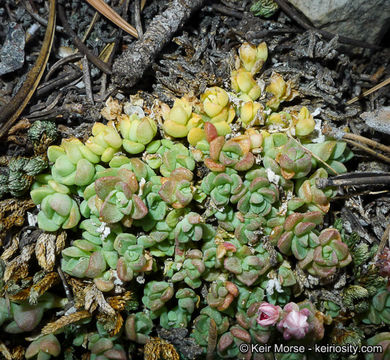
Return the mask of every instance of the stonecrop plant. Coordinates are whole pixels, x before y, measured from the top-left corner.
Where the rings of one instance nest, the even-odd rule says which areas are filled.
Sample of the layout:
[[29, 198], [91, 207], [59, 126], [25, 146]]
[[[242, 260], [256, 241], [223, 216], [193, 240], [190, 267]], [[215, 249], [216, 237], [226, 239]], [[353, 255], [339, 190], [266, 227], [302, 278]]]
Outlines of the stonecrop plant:
[[[159, 326], [166, 329], [185, 327], [191, 331], [191, 336], [204, 353], [213, 351], [213, 358], [251, 359], [252, 353], [240, 354], [240, 344], [262, 344], [273, 342], [312, 344], [323, 340], [325, 328], [340, 311], [336, 304], [327, 301], [327, 310], [300, 295], [298, 273], [327, 283], [343, 272], [353, 260], [349, 248], [337, 228], [323, 225], [336, 189], [317, 187], [316, 179], [346, 172], [345, 164], [353, 155], [343, 142], [323, 136], [307, 107], [281, 107], [299, 95], [292, 83], [273, 72], [266, 90], [255, 80], [268, 56], [266, 43], [256, 46], [246, 43], [239, 48], [235, 69], [231, 73], [231, 89], [209, 87], [199, 99], [189, 96], [176, 100], [171, 108], [165, 104], [144, 111], [147, 115], [132, 111], [135, 107], [124, 107], [111, 98], [103, 112], [109, 122], [94, 124], [91, 137], [84, 143], [74, 137], [48, 148], [49, 173], [37, 175], [30, 196], [39, 209], [38, 226], [46, 232], [68, 229], [73, 240], [62, 252], [62, 270], [70, 276], [92, 281], [101, 292], [110, 294], [118, 283], [128, 290], [140, 289], [140, 306], [129, 314], [123, 325], [123, 335], [133, 343], [147, 344]], [[95, 359], [123, 359], [123, 351], [114, 338], [97, 334], [89, 346]], [[365, 323], [389, 322], [389, 292], [382, 288], [373, 298], [364, 316]], [[59, 354], [59, 342], [49, 336], [34, 341], [27, 351], [28, 359], [45, 351], [45, 359]], [[32, 325], [17, 319], [23, 305], [13, 305], [13, 316], [6, 316], [0, 310], [0, 323], [8, 322], [7, 331], [17, 333]], [[388, 332], [370, 339], [373, 344], [389, 338]], [[110, 113], [110, 106], [120, 111]]]

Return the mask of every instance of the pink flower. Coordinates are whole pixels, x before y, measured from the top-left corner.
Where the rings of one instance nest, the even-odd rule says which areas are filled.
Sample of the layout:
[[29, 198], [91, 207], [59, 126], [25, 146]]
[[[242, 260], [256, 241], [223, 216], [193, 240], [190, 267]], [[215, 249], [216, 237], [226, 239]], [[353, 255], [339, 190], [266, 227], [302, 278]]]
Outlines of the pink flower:
[[292, 338], [297, 339], [303, 339], [309, 330], [309, 324], [307, 321], [310, 311], [306, 309], [299, 310], [298, 304], [293, 303], [289, 303], [283, 308], [284, 313], [282, 319], [277, 326], [279, 331], [283, 332], [283, 336], [286, 341]]
[[257, 321], [260, 326], [270, 326], [276, 324], [279, 319], [279, 318], [281, 312], [281, 308], [279, 306], [275, 306], [271, 304], [264, 302], [259, 307], [259, 312], [258, 316]]

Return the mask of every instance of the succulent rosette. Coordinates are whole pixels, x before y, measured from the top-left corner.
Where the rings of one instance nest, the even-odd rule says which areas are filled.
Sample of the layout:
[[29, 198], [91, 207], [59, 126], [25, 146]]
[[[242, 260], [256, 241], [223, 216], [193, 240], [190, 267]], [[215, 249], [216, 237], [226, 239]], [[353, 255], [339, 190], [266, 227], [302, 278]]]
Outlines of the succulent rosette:
[[195, 241], [205, 240], [206, 241], [210, 239], [214, 236], [215, 232], [212, 226], [208, 224], [206, 224], [204, 219], [198, 214], [194, 212], [190, 212], [176, 225], [175, 232], [175, 236], [176, 240], [180, 243], [186, 243], [190, 241], [190, 240]]
[[191, 182], [193, 178], [193, 173], [189, 170], [181, 167], [171, 172], [170, 176], [164, 180], [160, 190], [158, 194], [159, 194], [164, 201], [172, 206], [173, 208], [178, 209], [186, 207], [191, 201], [193, 197], [193, 190]]
[[259, 241], [263, 232], [263, 227], [267, 221], [263, 217], [256, 214], [250, 213], [243, 215], [240, 213], [236, 213], [235, 218], [237, 219], [237, 223], [232, 222], [235, 238], [243, 245], [256, 245]]
[[[178, 270], [171, 278], [172, 282], [184, 281], [187, 285], [194, 289], [200, 287], [202, 283], [201, 281], [201, 277], [205, 270], [205, 264], [203, 258], [203, 254], [201, 250], [193, 249], [186, 252], [184, 260], [182, 263], [177, 259], [175, 259], [175, 269]], [[179, 266], [176, 265], [180, 264]]]
[[246, 101], [255, 100], [259, 98], [261, 94], [261, 89], [254, 79], [250, 72], [243, 68], [240, 68], [231, 72], [231, 84], [232, 90], [239, 94], [240, 98]]
[[207, 306], [200, 311], [200, 315], [193, 321], [194, 327], [193, 331], [191, 335], [196, 341], [196, 343], [203, 347], [205, 351], [208, 344], [209, 333], [212, 320], [215, 327], [217, 335], [221, 335], [227, 331], [229, 327], [229, 322], [228, 318], [222, 314], [217, 310]]
[[280, 74], [273, 72], [270, 79], [270, 84], [266, 87], [266, 91], [274, 96], [265, 104], [274, 111], [276, 111], [280, 105], [281, 102], [286, 101], [290, 101], [296, 97], [298, 93], [293, 87], [291, 80], [286, 82]]
[[268, 50], [267, 46], [265, 42], [260, 43], [258, 46], [245, 42], [240, 47], [238, 51], [240, 61], [245, 70], [255, 74], [259, 72], [266, 61], [268, 57]]
[[250, 350], [244, 355], [240, 350], [240, 344], [244, 343], [249, 344], [251, 343], [251, 336], [247, 330], [238, 325], [232, 325], [228, 332], [224, 333], [220, 338], [217, 345], [217, 352], [218, 356], [222, 358], [247, 359], [251, 359], [252, 355], [252, 351]]
[[116, 223], [121, 221], [126, 226], [130, 227], [133, 221], [143, 218], [148, 212], [147, 206], [137, 194], [139, 189], [139, 185], [135, 175], [132, 171], [125, 169], [119, 169], [116, 176], [107, 176], [99, 178], [95, 182], [95, 189], [97, 197], [103, 202], [100, 209], [100, 215], [103, 220], [108, 223]]
[[153, 326], [153, 322], [149, 316], [144, 312], [138, 312], [134, 314], [130, 314], [127, 318], [125, 324], [125, 330], [127, 338], [130, 340], [140, 344], [144, 344], [150, 339], [149, 335], [152, 330]]
[[383, 350], [379, 353], [369, 353], [365, 355], [365, 359], [368, 360], [386, 360], [390, 359], [390, 332], [382, 332], [375, 335], [367, 340], [367, 345], [372, 346], [381, 346]]
[[[343, 243], [340, 234], [336, 229], [329, 228], [322, 231], [318, 237], [319, 246], [315, 247], [314, 251], [307, 254], [305, 258], [300, 261], [299, 265], [313, 275], [321, 277], [328, 277], [334, 274], [338, 268], [346, 267], [352, 260], [347, 244]], [[310, 261], [310, 257], [312, 257], [312, 261]]]
[[237, 297], [239, 293], [237, 286], [233, 283], [229, 281], [217, 280], [211, 284], [209, 288], [209, 292], [207, 296], [207, 302], [210, 307], [215, 308], [219, 311], [224, 311], [229, 308], [235, 297]]
[[226, 142], [224, 136], [218, 136], [215, 126], [211, 123], [205, 122], [205, 130], [206, 138], [209, 144], [209, 156], [204, 160], [204, 164], [211, 170], [217, 172], [224, 172], [227, 167], [232, 168], [237, 171], [245, 171], [250, 169], [254, 164], [255, 159], [253, 154], [251, 151], [251, 141], [249, 137], [244, 137], [236, 141], [232, 139], [227, 141]]
[[236, 203], [240, 200], [247, 190], [241, 178], [237, 173], [237, 172], [231, 169], [227, 169], [226, 172], [218, 174], [219, 173], [210, 172], [202, 182], [201, 188], [206, 194], [210, 195], [210, 197], [216, 206], [225, 206], [231, 203]]
[[276, 157], [276, 161], [279, 165], [281, 170], [280, 170], [283, 177], [288, 180], [291, 179], [297, 179], [305, 177], [311, 170], [312, 167], [311, 156], [295, 139], [290, 139], [280, 150]]
[[206, 90], [201, 96], [201, 101], [203, 105], [203, 109], [205, 113], [209, 118], [211, 123], [215, 126], [218, 134], [223, 136], [230, 133], [231, 129], [229, 125], [233, 120], [235, 116], [235, 112], [229, 101], [229, 97], [226, 91], [221, 88], [217, 87], [213, 87]]
[[265, 169], [255, 169], [246, 173], [245, 177], [246, 181], [244, 183], [248, 191], [242, 196], [237, 205], [237, 209], [244, 214], [248, 212], [262, 216], [267, 216], [271, 211], [273, 203], [274, 205], [279, 199], [279, 193], [277, 187], [269, 182]]
[[54, 163], [51, 169], [51, 173], [55, 181], [61, 184], [70, 186], [71, 185], [84, 186], [91, 183], [95, 175], [95, 166], [100, 160], [100, 156], [91, 151], [91, 150], [78, 139], [74, 138], [63, 139], [60, 146], [53, 145], [48, 148], [48, 157], [49, 161]]
[[329, 173], [332, 175], [335, 175], [334, 171], [340, 174], [347, 172], [347, 170], [343, 163], [349, 160], [353, 157], [352, 151], [347, 147], [346, 143], [341, 141], [336, 141], [328, 140], [318, 144], [309, 144], [305, 145], [311, 152], [324, 162], [330, 166], [325, 166], [322, 162], [318, 160], [313, 157], [312, 161], [315, 166], [322, 167]]
[[117, 130], [113, 121], [109, 121], [107, 125], [100, 123], [95, 123], [92, 128], [92, 136], [87, 141], [85, 145], [90, 150], [95, 154], [100, 156], [102, 162], [109, 162], [122, 146], [122, 139]]
[[142, 298], [142, 302], [146, 308], [150, 310], [150, 315], [151, 319], [157, 318], [165, 309], [164, 307], [165, 303], [173, 297], [174, 293], [173, 285], [167, 282], [163, 281], [151, 281], [147, 283], [144, 289], [144, 295]]
[[379, 325], [384, 323], [385, 324], [390, 325], [390, 292], [386, 289], [380, 289], [375, 296], [372, 298], [369, 310], [363, 320], [364, 323], [371, 324]]
[[38, 176], [37, 181], [33, 186], [30, 194], [34, 204], [41, 206], [41, 210], [39, 213], [37, 218], [39, 227], [43, 230], [53, 232], [61, 228], [68, 229], [76, 227], [80, 220], [80, 214], [79, 207], [75, 200], [71, 197], [70, 190], [67, 186], [58, 183], [49, 176]]
[[318, 236], [313, 231], [317, 225], [322, 223], [323, 219], [322, 213], [317, 211], [318, 212], [293, 213], [287, 217], [283, 226], [283, 232], [277, 240], [277, 245], [279, 249], [283, 254], [290, 255], [291, 253], [299, 260], [305, 259], [310, 252], [309, 257], [314, 252], [314, 248], [319, 245]]
[[123, 138], [123, 147], [128, 153], [133, 154], [139, 154], [145, 150], [145, 146], [151, 142], [155, 136], [157, 132], [157, 125], [155, 121], [149, 117], [143, 117], [142, 119], [135, 113], [129, 116], [127, 115], [122, 115], [119, 122], [119, 129], [121, 134]]
[[61, 352], [61, 346], [57, 338], [53, 334], [49, 334], [38, 338], [31, 343], [26, 350], [25, 357], [26, 359], [30, 359], [36, 356], [40, 360], [47, 360], [51, 358], [51, 356], [57, 357]]

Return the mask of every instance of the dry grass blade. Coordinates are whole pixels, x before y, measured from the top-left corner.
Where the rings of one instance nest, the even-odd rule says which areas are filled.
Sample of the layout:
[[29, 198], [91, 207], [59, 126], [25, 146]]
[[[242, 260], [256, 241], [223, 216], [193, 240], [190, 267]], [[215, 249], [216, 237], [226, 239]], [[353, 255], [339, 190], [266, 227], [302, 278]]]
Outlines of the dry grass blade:
[[141, 0], [141, 6], [140, 4], [141, 12], [143, 10], [146, 4], [147, 0]]
[[59, 330], [68, 325], [79, 321], [86, 318], [91, 317], [91, 315], [88, 311], [84, 310], [82, 310], [71, 314], [63, 316], [55, 321], [48, 324], [42, 329], [41, 334], [44, 335], [54, 333]]
[[13, 359], [12, 355], [5, 344], [1, 341], [0, 342], [0, 354], [7, 360], [11, 360]]
[[103, 15], [112, 22], [126, 32], [131, 35], [138, 39], [138, 34], [136, 29], [129, 24], [120, 16], [109, 6], [102, 0], [86, 0], [87, 2]]
[[0, 138], [7, 134], [8, 131], [20, 115], [36, 90], [44, 71], [51, 51], [55, 32], [56, 16], [56, 0], [50, 0], [49, 19], [42, 47], [34, 66], [28, 73], [25, 81], [20, 89], [11, 101], [0, 109], [0, 123], [5, 121], [5, 123], [0, 130]]
[[375, 86], [364, 92], [360, 95], [356, 97], [355, 97], [345, 103], [348, 105], [350, 105], [362, 98], [372, 93], [389, 84], [390, 84], [390, 78], [388, 78]]

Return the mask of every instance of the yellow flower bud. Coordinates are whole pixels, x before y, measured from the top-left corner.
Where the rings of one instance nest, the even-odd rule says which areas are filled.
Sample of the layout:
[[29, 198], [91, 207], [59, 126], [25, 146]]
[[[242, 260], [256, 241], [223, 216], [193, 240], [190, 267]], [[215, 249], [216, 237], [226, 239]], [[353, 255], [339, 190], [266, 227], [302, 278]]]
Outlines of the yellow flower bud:
[[265, 42], [263, 42], [257, 46], [257, 47], [251, 44], [247, 43], [242, 44], [239, 50], [239, 56], [242, 64], [245, 69], [253, 74], [255, 74], [260, 71], [260, 70], [267, 59], [268, 55], [268, 51], [267, 46]]
[[315, 124], [313, 117], [305, 106], [303, 106], [298, 116], [298, 120], [295, 126], [296, 134], [298, 136], [304, 136], [308, 135], [314, 130]]

